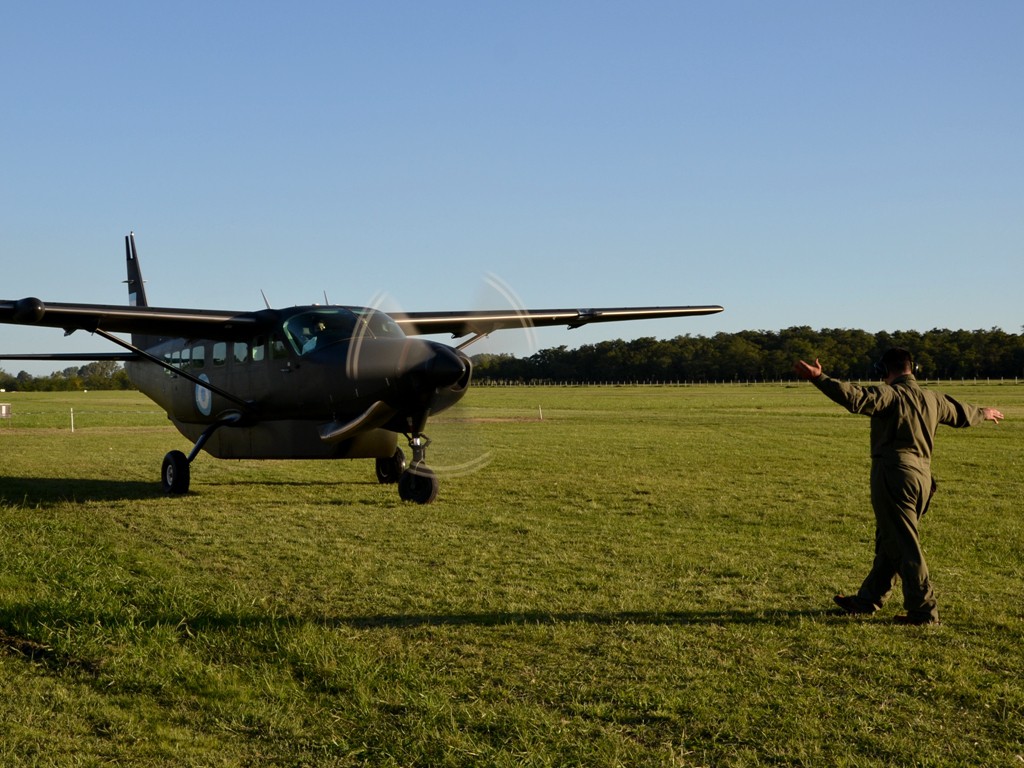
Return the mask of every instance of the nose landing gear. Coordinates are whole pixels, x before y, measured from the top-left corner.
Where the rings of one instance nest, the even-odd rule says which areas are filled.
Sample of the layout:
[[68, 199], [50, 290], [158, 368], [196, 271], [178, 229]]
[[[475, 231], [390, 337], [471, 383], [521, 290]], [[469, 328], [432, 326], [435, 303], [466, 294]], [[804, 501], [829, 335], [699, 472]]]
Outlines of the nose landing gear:
[[438, 494], [439, 482], [434, 472], [425, 464], [425, 451], [431, 440], [422, 434], [416, 434], [409, 437], [409, 445], [413, 454], [412, 462], [399, 478], [398, 483], [398, 489], [401, 500], [422, 504], [428, 504], [433, 502]]

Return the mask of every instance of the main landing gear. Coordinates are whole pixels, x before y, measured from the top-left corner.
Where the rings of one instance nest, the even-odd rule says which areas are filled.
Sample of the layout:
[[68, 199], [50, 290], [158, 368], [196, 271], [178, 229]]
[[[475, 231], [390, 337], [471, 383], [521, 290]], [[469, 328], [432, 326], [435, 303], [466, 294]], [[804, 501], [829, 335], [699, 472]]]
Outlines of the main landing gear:
[[174, 450], [166, 454], [163, 461], [161, 479], [163, 491], [171, 495], [179, 495], [187, 493], [190, 485], [190, 460], [182, 451]]
[[409, 437], [409, 445], [414, 456], [411, 465], [406, 465], [405, 454], [399, 448], [391, 458], [377, 459], [376, 468], [378, 481], [382, 483], [397, 483], [400, 498], [404, 501], [409, 501], [421, 504], [428, 504], [433, 502], [438, 494], [439, 482], [434, 472], [425, 464], [425, 453], [430, 441], [424, 434]]
[[216, 422], [210, 425], [202, 432], [188, 456], [177, 450], [171, 451], [165, 455], [162, 466], [161, 482], [164, 492], [171, 495], [182, 495], [188, 492], [190, 484], [190, 465], [213, 433], [221, 427], [237, 424], [241, 419], [241, 414], [235, 413], [229, 413]]
[[[426, 449], [430, 443], [430, 439], [421, 433], [407, 437], [413, 456], [411, 464], [407, 465], [404, 452], [398, 448], [391, 457], [376, 459], [376, 473], [378, 481], [383, 484], [397, 484], [401, 500], [424, 504], [430, 504], [437, 498], [439, 482], [434, 472], [426, 464], [425, 457]], [[177, 450], [171, 451], [164, 457], [161, 474], [161, 482], [164, 492], [171, 495], [181, 495], [188, 492], [190, 484], [190, 465], [213, 433], [220, 427], [236, 424], [240, 418], [232, 415], [207, 427], [197, 440], [189, 455]]]

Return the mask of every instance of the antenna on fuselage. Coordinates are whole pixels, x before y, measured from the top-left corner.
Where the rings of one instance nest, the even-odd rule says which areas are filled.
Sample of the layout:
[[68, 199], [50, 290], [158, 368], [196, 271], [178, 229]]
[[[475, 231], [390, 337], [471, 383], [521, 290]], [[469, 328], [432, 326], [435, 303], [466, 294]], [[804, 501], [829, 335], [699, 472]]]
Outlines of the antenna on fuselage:
[[271, 305], [264, 291], [261, 288], [261, 294], [263, 298], [265, 305], [267, 309], [272, 309]]

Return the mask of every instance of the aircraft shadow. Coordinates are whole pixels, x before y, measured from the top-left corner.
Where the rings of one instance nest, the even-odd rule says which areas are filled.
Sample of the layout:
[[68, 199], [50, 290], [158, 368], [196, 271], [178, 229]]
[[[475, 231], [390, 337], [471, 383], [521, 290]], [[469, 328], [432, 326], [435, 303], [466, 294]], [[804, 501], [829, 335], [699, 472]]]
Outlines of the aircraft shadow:
[[108, 479], [94, 479], [55, 477], [20, 477], [0, 476], [0, 503], [27, 505], [46, 505], [65, 502], [106, 501], [149, 499], [165, 496], [158, 481], [132, 481]]
[[234, 486], [258, 484], [262, 486], [288, 488], [356, 486], [363, 486], [380, 487], [380, 483], [374, 479], [336, 479], [332, 478], [320, 479], [313, 478], [297, 480], [279, 479], [260, 477], [259, 478], [227, 481], [219, 480], [203, 480], [196, 484], [192, 492], [198, 491], [205, 487], [230, 487]]
[[[0, 505], [46, 506], [71, 502], [143, 500], [167, 498], [158, 480], [148, 481], [54, 477], [13, 477], [0, 475]], [[335, 479], [294, 481], [258, 479], [259, 484], [268, 486], [306, 488], [318, 486], [327, 489], [337, 488], [341, 485], [359, 487], [365, 490], [387, 489], [375, 480], [340, 481]], [[355, 503], [370, 505], [380, 503], [380, 495], [372, 495], [355, 500], [349, 495], [342, 499], [326, 498], [323, 503], [348, 507]], [[204, 488], [227, 488], [248, 483], [213, 481], [195, 485], [186, 496], [202, 496]], [[392, 491], [394, 502], [398, 503], [397, 491]]]

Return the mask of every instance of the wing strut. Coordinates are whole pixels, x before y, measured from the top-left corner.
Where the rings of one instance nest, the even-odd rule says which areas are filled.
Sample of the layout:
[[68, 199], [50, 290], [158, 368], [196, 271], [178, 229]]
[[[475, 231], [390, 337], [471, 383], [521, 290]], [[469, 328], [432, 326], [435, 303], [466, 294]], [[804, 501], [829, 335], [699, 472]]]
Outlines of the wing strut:
[[475, 334], [470, 338], [457, 345], [456, 349], [461, 351], [468, 347], [472, 344], [482, 339], [486, 339], [490, 336], [490, 332], [480, 332]]

